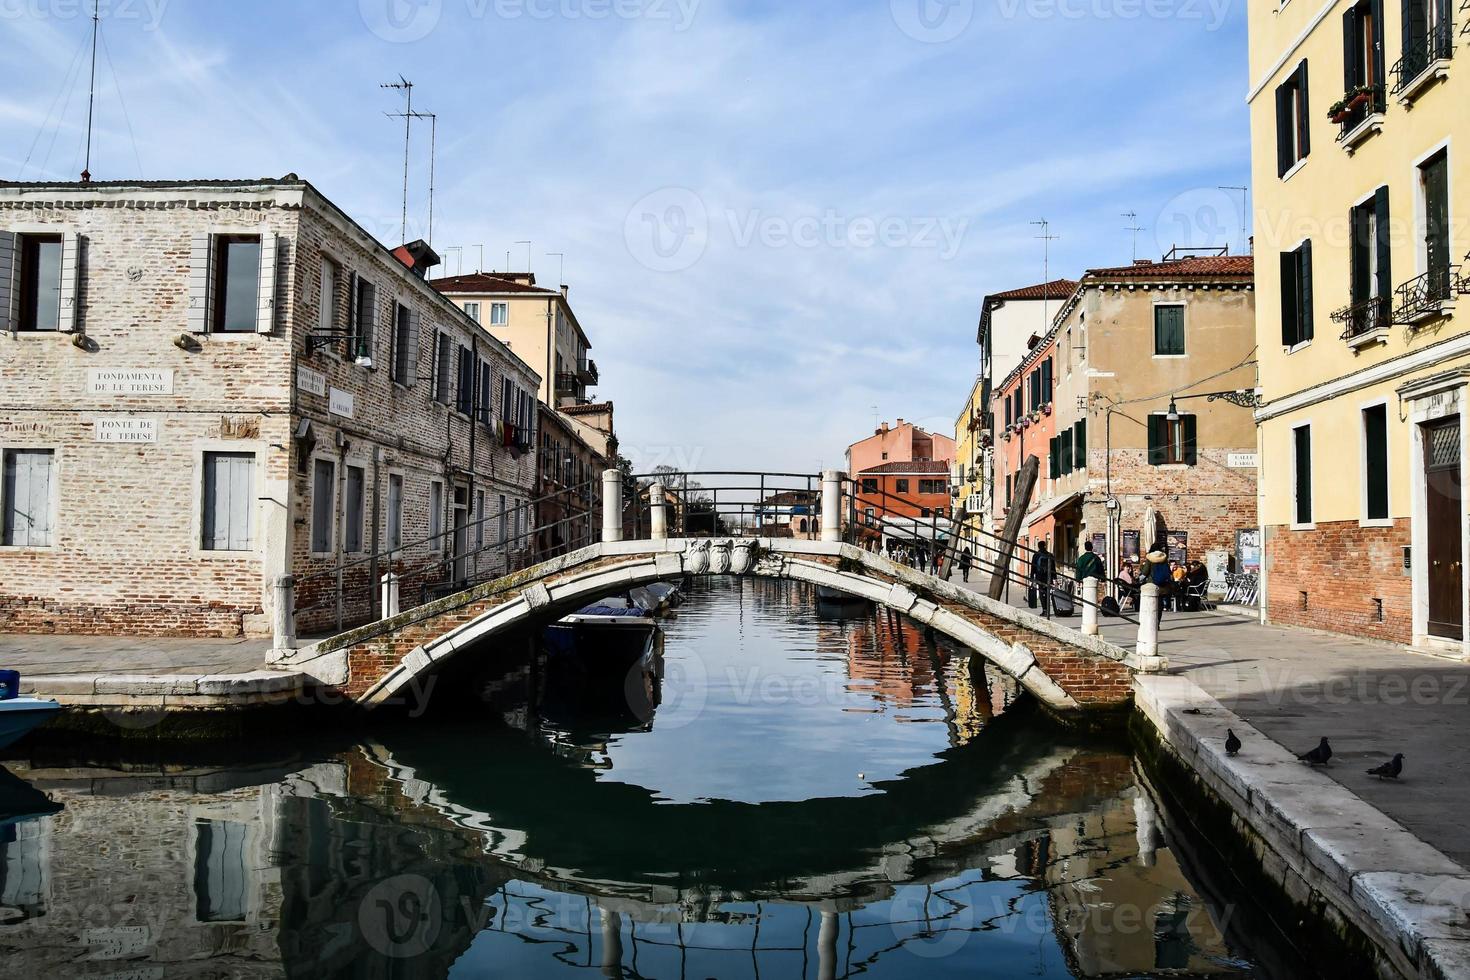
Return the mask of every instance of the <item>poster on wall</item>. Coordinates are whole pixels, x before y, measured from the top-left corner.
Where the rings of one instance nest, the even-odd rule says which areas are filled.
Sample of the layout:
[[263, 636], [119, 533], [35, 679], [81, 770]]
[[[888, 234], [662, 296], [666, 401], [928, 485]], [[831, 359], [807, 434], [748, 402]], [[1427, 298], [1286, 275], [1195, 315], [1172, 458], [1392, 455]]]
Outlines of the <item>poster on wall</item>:
[[1188, 547], [1188, 532], [1181, 530], [1171, 530], [1166, 533], [1166, 550], [1169, 560], [1183, 563], [1187, 561]]
[[1125, 560], [1136, 560], [1140, 558], [1140, 550], [1141, 532], [1137, 530], [1123, 530], [1121, 541], [1121, 558]]
[[1107, 534], [1103, 532], [1091, 534], [1091, 538], [1094, 553], [1105, 560], [1108, 553], [1107, 544]]
[[1250, 574], [1259, 574], [1261, 565], [1260, 532], [1258, 528], [1237, 530], [1236, 535], [1236, 560], [1238, 569], [1242, 572]]

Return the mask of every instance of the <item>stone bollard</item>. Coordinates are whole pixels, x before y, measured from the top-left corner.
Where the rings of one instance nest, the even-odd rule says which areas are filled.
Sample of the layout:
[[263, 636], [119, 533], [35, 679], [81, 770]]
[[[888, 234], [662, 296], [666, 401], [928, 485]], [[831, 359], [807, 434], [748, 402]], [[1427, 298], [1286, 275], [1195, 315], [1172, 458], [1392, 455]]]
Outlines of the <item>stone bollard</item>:
[[1100, 581], [1095, 577], [1086, 577], [1081, 582], [1081, 600], [1082, 631], [1083, 635], [1096, 636], [1099, 632], [1099, 611], [1097, 606]]
[[400, 611], [400, 576], [390, 571], [381, 576], [381, 599], [382, 619], [389, 619], [398, 615]]
[[650, 487], [650, 539], [655, 540], [666, 540], [668, 536], [667, 531], [667, 505], [665, 497], [665, 488], [661, 482], [654, 482]]
[[273, 632], [273, 645], [275, 649], [282, 650], [295, 649], [297, 644], [294, 621], [294, 575], [281, 575], [275, 579], [274, 589]]
[[842, 540], [841, 525], [841, 509], [842, 487], [844, 474], [835, 470], [829, 470], [822, 473], [821, 520], [820, 539], [825, 542], [838, 542]]
[[603, 474], [603, 494], [602, 498], [603, 516], [602, 542], [615, 542], [623, 540], [622, 512], [623, 508], [622, 492], [623, 486], [623, 476], [620, 469], [606, 469]]
[[1159, 615], [1161, 599], [1159, 587], [1151, 583], [1146, 583], [1141, 586], [1138, 613], [1139, 626], [1136, 653], [1139, 658], [1157, 656]]

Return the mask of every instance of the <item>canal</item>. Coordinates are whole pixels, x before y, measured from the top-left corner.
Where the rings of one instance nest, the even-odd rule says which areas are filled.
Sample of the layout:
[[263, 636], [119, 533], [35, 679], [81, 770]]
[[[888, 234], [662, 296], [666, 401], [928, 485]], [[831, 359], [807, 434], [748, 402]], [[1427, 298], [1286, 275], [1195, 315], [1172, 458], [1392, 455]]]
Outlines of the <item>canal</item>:
[[664, 629], [662, 682], [637, 673], [617, 692], [551, 671], [541, 657], [503, 662], [455, 684], [473, 690], [478, 711], [424, 715], [343, 735], [311, 733], [129, 758], [23, 748], [0, 775], [11, 818], [0, 827], [0, 954], [5, 976], [210, 977], [850, 977], [1305, 976], [1309, 970], [1171, 811], [1124, 741], [1068, 734], [1045, 719], [1004, 679], [902, 619], [864, 606], [832, 607], [791, 583], [719, 578], [695, 583]]

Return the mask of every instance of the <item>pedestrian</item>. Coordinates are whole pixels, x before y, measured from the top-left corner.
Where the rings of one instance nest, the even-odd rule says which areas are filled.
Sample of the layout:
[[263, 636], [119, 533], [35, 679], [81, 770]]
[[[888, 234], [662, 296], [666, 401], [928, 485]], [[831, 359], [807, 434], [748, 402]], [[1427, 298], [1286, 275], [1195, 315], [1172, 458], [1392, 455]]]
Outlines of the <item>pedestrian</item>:
[[1159, 590], [1159, 598], [1157, 622], [1161, 624], [1165, 601], [1173, 595], [1174, 583], [1172, 572], [1167, 554], [1160, 550], [1153, 550], [1145, 556], [1146, 564], [1143, 574], [1143, 582], [1156, 585]]
[[1102, 581], [1104, 575], [1103, 564], [1099, 556], [1095, 554], [1094, 545], [1090, 539], [1084, 542], [1084, 551], [1078, 558], [1075, 564], [1076, 579], [1080, 582], [1087, 578], [1095, 578]]
[[940, 549], [936, 547], [932, 553], [932, 564], [931, 571], [936, 577], [940, 576], [943, 563], [943, 559]]
[[959, 557], [959, 565], [963, 582], [968, 582], [968, 576], [973, 559], [973, 557], [970, 549], [967, 545], [962, 551]]
[[1043, 616], [1050, 617], [1051, 603], [1051, 589], [1056, 577], [1056, 562], [1045, 541], [1041, 541], [1032, 559], [1031, 578], [1038, 596]]

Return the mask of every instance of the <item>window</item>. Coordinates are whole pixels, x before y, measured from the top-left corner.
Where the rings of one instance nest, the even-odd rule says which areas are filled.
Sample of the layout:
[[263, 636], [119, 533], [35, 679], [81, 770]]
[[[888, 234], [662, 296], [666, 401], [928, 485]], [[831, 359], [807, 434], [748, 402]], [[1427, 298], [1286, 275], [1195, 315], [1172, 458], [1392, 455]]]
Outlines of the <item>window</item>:
[[1072, 472], [1072, 450], [1073, 446], [1072, 433], [1069, 429], [1063, 431], [1058, 438], [1059, 464], [1059, 473], [1064, 476]]
[[311, 548], [313, 553], [328, 553], [332, 551], [335, 486], [335, 464], [329, 459], [317, 459], [313, 469]]
[[478, 395], [478, 416], [481, 422], [488, 426], [492, 421], [493, 390], [492, 367], [490, 361], [485, 361], [480, 363], [480, 383]]
[[1008, 396], [1005, 397], [1005, 423], [1006, 427], [1011, 426], [1014, 420], [1013, 415], [1013, 400]]
[[1058, 478], [1061, 474], [1059, 437], [1054, 436], [1049, 438], [1048, 449], [1048, 477], [1054, 480]]
[[372, 283], [361, 277], [356, 277], [354, 289], [352, 321], [349, 326], [348, 353], [349, 357], [370, 356], [373, 349], [376, 320], [376, 289]]
[[321, 266], [318, 317], [318, 332], [325, 333], [336, 331], [338, 320], [337, 315], [338, 297], [337, 293], [340, 271], [337, 263], [323, 256]]
[[402, 525], [403, 497], [403, 476], [390, 473], [388, 483], [387, 522], [387, 542], [390, 549], [400, 548], [403, 543]]
[[875, 494], [878, 492], [878, 480], [873, 478], [864, 478], [861, 482], [862, 493]]
[[1005, 503], [1008, 508], [1012, 502], [1012, 483], [1013, 479], [1012, 475], [1007, 474], [1005, 480]]
[[1314, 335], [1313, 308], [1312, 243], [1307, 241], [1294, 250], [1280, 254], [1282, 345], [1288, 348], [1310, 341]]
[[450, 398], [451, 338], [443, 332], [436, 334], [436, 351], [434, 373], [434, 400], [445, 405], [449, 404]]
[[473, 415], [475, 405], [474, 400], [474, 385], [478, 374], [475, 353], [468, 347], [462, 345], [458, 348], [456, 410], [467, 416]]
[[1154, 355], [1159, 356], [1181, 356], [1185, 354], [1184, 318], [1184, 305], [1158, 305], [1154, 307]]
[[63, 244], [61, 235], [17, 235], [20, 261], [19, 331], [57, 331], [61, 325], [62, 261]]
[[443, 550], [444, 543], [441, 539], [443, 528], [443, 508], [444, 504], [443, 483], [433, 480], [430, 485], [430, 493], [428, 523], [431, 548], [435, 550]]
[[1148, 460], [1151, 465], [1182, 464], [1194, 466], [1197, 462], [1197, 421], [1194, 415], [1181, 414], [1177, 419], [1172, 420], [1163, 414], [1149, 415], [1148, 430]]
[[1297, 68], [1276, 90], [1276, 116], [1277, 130], [1278, 176], [1284, 176], [1310, 153], [1308, 81], [1307, 61], [1303, 60]]
[[196, 824], [194, 871], [194, 889], [196, 905], [196, 920], [200, 922], [242, 922], [246, 920], [249, 905], [248, 886], [252, 879], [251, 867], [247, 855], [248, 826], [243, 822], [199, 819]]
[[1073, 427], [1073, 468], [1078, 469], [1085, 469], [1087, 465], [1087, 422], [1084, 418], [1078, 420]]
[[413, 347], [415, 343], [412, 327], [412, 315], [410, 310], [402, 304], [395, 304], [394, 338], [393, 343], [392, 380], [405, 385], [410, 383], [411, 362], [416, 359]]
[[[1343, 30], [1344, 42], [1344, 94], [1350, 95], [1360, 88], [1380, 89], [1383, 85], [1385, 77], [1382, 35], [1382, 0], [1363, 0], [1344, 12]], [[1370, 112], [1378, 109], [1376, 94], [1372, 107], [1366, 110]]]
[[919, 482], [919, 493], [922, 495], [927, 494], [931, 495], [938, 494], [944, 494], [948, 492], [946, 481], [935, 479], [921, 479]]
[[1362, 409], [1364, 457], [1364, 520], [1387, 520], [1389, 516], [1388, 457], [1387, 434], [1387, 408], [1381, 404]]
[[1293, 429], [1295, 486], [1294, 520], [1297, 525], [1311, 525], [1313, 510], [1312, 511], [1311, 430], [1308, 424]]
[[509, 514], [507, 506], [507, 497], [502, 493], [499, 497], [499, 520], [498, 543], [503, 546], [508, 543], [509, 533]]
[[256, 332], [259, 305], [261, 258], [261, 241], [259, 237], [219, 236], [216, 245], [215, 277], [213, 287], [214, 302], [211, 332]]
[[481, 317], [481, 304], [475, 300], [464, 304], [464, 313], [477, 323], [480, 323]]
[[1453, 0], [1405, 0], [1402, 6], [1403, 16], [1401, 24], [1401, 65], [1395, 68], [1401, 74], [1395, 91], [1400, 90], [1423, 74], [1436, 60], [1452, 57], [1458, 25], [1453, 23]]
[[1376, 298], [1390, 297], [1393, 288], [1390, 257], [1390, 239], [1389, 192], [1387, 186], [1378, 188], [1371, 198], [1350, 210], [1351, 243], [1351, 298], [1354, 305]]
[[491, 325], [504, 325], [508, 323], [508, 304], [504, 302], [493, 302], [491, 305]]
[[1444, 299], [1449, 297], [1452, 289], [1450, 241], [1448, 168], [1447, 151], [1442, 150], [1420, 166], [1420, 191], [1424, 217], [1424, 237], [1423, 268], [1429, 275], [1427, 286], [1430, 291], [1429, 299]]
[[475, 542], [477, 551], [483, 550], [485, 543], [485, 527], [486, 515], [485, 511], [486, 497], [484, 491], [476, 491], [474, 519], [476, 523], [475, 528]]
[[895, 482], [895, 493], [900, 494], [907, 494], [909, 491], [909, 479], [897, 479]]
[[363, 468], [348, 465], [345, 472], [346, 478], [344, 509], [344, 551], [351, 553], [364, 551], [364, 518], [365, 472]]
[[3, 508], [3, 536], [0, 541], [6, 547], [49, 547], [53, 544], [52, 529], [54, 450], [5, 450], [3, 464], [3, 482], [0, 486], [0, 504]]
[[203, 493], [201, 517], [202, 549], [213, 551], [247, 551], [251, 549], [254, 506], [253, 453], [206, 452], [203, 458]]
[[1049, 404], [1052, 400], [1054, 374], [1053, 358], [1049, 357], [1040, 364], [1040, 373], [1041, 399], [1039, 407]]

